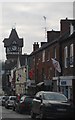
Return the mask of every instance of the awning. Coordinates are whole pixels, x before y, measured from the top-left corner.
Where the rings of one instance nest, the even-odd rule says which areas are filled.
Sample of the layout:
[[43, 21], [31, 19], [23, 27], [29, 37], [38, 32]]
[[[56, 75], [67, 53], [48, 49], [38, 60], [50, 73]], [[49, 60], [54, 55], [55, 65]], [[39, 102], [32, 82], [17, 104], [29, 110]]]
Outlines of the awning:
[[44, 82], [40, 82], [36, 85], [39, 86], [45, 85], [44, 84]]

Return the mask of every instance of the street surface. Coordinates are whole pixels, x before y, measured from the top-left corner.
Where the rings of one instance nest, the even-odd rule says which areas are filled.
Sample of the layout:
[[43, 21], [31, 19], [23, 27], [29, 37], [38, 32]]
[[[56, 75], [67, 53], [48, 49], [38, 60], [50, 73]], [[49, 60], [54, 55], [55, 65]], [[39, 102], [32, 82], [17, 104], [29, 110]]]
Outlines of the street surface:
[[0, 119], [5, 120], [30, 120], [30, 118], [31, 120], [30, 115], [25, 114], [21, 114], [17, 113], [11, 109], [6, 109], [5, 107], [1, 107], [0, 105]]
[[[31, 116], [27, 114], [20, 114], [16, 112], [11, 109], [7, 109], [4, 107], [0, 106], [0, 120], [31, 120]], [[38, 120], [39, 120], [39, 118], [35, 119]], [[49, 120], [51, 120], [50, 118]], [[63, 120], [63, 119], [62, 118], [62, 120]], [[65, 118], [65, 120], [66, 120], [66, 119]]]

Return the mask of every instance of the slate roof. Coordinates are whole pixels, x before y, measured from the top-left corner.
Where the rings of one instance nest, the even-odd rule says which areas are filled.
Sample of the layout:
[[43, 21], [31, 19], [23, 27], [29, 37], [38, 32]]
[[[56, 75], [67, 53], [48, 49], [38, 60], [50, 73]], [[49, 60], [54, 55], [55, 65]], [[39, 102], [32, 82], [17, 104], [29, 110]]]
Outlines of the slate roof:
[[3, 41], [4, 43], [4, 47], [10, 46], [12, 42], [12, 41], [16, 41], [19, 47], [23, 47], [23, 38], [19, 38], [17, 33], [16, 30], [17, 29], [12, 29], [10, 34], [9, 38], [5, 38]]

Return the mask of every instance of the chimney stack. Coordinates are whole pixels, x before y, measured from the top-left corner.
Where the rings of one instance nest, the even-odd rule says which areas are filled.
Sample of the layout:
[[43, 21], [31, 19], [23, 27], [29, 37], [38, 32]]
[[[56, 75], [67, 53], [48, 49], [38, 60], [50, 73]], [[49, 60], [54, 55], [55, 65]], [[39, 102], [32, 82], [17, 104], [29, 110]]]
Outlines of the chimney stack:
[[38, 42], [34, 42], [33, 47], [33, 52], [36, 51], [39, 47], [39, 46]]
[[63, 18], [60, 22], [60, 35], [62, 35], [66, 33], [68, 33], [69, 35], [70, 29], [70, 22], [68, 18], [64, 19]]

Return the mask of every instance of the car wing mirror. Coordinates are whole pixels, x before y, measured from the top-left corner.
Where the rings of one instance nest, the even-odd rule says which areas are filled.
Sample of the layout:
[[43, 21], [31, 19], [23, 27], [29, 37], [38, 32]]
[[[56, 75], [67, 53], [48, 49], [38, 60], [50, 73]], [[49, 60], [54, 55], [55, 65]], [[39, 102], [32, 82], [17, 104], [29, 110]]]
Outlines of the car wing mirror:
[[68, 99], [68, 102], [72, 102], [72, 99]]
[[40, 97], [36, 97], [36, 99], [41, 101], [42, 103], [42, 98]]

